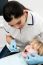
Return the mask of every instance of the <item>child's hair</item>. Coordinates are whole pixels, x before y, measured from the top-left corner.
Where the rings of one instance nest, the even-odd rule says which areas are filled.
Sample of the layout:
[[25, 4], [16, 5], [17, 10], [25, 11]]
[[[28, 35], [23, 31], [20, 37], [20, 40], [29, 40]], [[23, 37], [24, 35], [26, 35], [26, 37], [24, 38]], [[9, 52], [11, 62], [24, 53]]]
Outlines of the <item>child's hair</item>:
[[33, 43], [33, 48], [36, 44], [37, 48], [37, 50], [39, 55], [43, 55], [43, 42], [41, 42], [41, 41], [38, 37], [37, 35], [32, 41]]

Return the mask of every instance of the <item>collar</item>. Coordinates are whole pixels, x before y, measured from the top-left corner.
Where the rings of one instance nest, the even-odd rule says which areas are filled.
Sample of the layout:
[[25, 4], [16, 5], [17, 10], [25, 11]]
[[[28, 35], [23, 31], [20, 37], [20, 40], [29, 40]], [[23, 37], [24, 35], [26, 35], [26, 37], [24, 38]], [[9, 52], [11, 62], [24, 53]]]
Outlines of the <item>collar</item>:
[[34, 21], [33, 16], [31, 12], [32, 11], [28, 11], [27, 23], [27, 25], [34, 25]]

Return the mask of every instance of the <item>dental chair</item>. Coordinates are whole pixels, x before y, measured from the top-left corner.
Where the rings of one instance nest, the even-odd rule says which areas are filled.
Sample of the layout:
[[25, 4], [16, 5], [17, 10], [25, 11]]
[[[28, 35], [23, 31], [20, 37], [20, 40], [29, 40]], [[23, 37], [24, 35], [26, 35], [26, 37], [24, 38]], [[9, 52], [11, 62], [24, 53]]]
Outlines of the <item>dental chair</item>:
[[18, 54], [14, 54], [0, 59], [0, 65], [2, 64], [3, 65], [27, 65], [26, 61], [25, 60], [21, 55], [21, 53], [16, 53]]

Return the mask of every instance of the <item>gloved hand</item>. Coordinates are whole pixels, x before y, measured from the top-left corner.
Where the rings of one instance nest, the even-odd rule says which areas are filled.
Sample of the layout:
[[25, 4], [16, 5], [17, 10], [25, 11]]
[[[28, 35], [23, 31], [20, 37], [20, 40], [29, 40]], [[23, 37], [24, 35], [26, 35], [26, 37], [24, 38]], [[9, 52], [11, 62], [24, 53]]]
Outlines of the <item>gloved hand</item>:
[[27, 65], [28, 64], [43, 64], [43, 56], [41, 56], [37, 54], [28, 54], [26, 58]]
[[12, 36], [8, 33], [6, 36], [6, 40], [9, 46], [8, 45], [8, 49], [12, 52], [19, 52], [19, 51], [16, 45], [16, 42]]
[[19, 52], [19, 50], [16, 45], [16, 41], [15, 40], [11, 40], [9, 47], [9, 50], [12, 52]]

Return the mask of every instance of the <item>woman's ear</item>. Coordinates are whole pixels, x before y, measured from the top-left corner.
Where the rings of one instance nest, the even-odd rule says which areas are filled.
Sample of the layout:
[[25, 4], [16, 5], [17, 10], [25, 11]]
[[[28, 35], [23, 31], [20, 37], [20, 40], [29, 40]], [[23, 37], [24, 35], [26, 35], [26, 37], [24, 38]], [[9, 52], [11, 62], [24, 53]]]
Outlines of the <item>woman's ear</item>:
[[28, 10], [23, 10], [23, 13], [27, 13], [28, 15]]
[[28, 16], [28, 10], [23, 10], [23, 13], [26, 15], [24, 16]]

